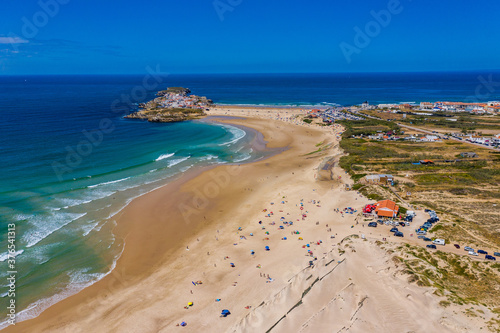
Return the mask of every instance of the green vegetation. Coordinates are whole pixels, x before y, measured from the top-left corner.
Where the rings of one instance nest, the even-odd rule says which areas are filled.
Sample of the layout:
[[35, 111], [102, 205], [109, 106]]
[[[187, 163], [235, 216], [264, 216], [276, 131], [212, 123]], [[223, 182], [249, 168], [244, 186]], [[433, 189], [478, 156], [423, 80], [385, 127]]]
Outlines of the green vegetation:
[[[378, 120], [365, 120], [361, 121], [341, 121], [345, 128], [340, 146], [346, 154], [339, 159], [339, 166], [346, 170], [354, 181], [352, 189], [357, 190], [372, 200], [390, 199], [399, 203], [406, 201], [418, 207], [425, 207], [438, 211], [442, 222], [431, 230], [434, 236], [455, 242], [481, 245], [491, 247], [493, 243], [500, 248], [500, 217], [497, 213], [500, 204], [500, 153], [485, 148], [473, 146], [463, 142], [428, 142], [384, 141], [369, 140], [363, 135], [372, 134], [375, 128], [379, 131], [398, 131], [397, 123]], [[367, 184], [363, 177], [368, 174], [392, 174], [396, 179], [394, 186], [382, 184]], [[465, 159], [455, 157], [465, 151], [474, 151], [479, 157]], [[423, 165], [415, 162], [429, 158], [435, 164]], [[405, 208], [403, 203], [400, 208]]]
[[447, 308], [451, 303], [464, 304], [479, 304], [479, 302], [492, 308], [497, 308], [500, 304], [500, 291], [496, 287], [500, 282], [500, 275], [489, 269], [495, 265], [488, 262], [482, 262], [472, 261], [470, 258], [440, 251], [430, 253], [423, 248], [412, 246], [406, 244], [397, 248], [404, 254], [404, 260], [401, 256], [393, 257], [393, 261], [403, 263], [405, 267], [404, 272], [409, 276], [408, 280], [419, 285], [432, 287], [436, 289], [435, 294], [446, 297], [447, 300], [444, 300], [439, 304]]
[[367, 119], [365, 120], [355, 121], [345, 120], [341, 120], [336, 122], [342, 125], [347, 129], [344, 133], [345, 136], [348, 137], [360, 135], [370, 135], [375, 134], [380, 131], [382, 132], [391, 130], [400, 132], [400, 129], [398, 125], [394, 123], [379, 120], [371, 119]]
[[[473, 132], [479, 132], [482, 130], [500, 130], [500, 116], [498, 115], [460, 113], [460, 114], [449, 112], [433, 112], [432, 115], [426, 114], [411, 110], [405, 110], [405, 112], [398, 111], [397, 113], [380, 112], [379, 110], [365, 110], [361, 113], [389, 120], [395, 120], [407, 125], [430, 129], [446, 129], [450, 132], [460, 132], [464, 133]], [[406, 118], [403, 118], [403, 113], [406, 113]], [[456, 119], [456, 121], [451, 121], [448, 119]]]
[[304, 155], [306, 156], [315, 154], [323, 151], [331, 147], [331, 144], [322, 142], [319, 143], [314, 146], [318, 147], [318, 149], [314, 151], [310, 152]]
[[158, 93], [164, 92], [168, 93], [181, 94], [188, 94], [191, 92], [190, 89], [181, 87], [168, 87], [166, 91], [162, 91]]

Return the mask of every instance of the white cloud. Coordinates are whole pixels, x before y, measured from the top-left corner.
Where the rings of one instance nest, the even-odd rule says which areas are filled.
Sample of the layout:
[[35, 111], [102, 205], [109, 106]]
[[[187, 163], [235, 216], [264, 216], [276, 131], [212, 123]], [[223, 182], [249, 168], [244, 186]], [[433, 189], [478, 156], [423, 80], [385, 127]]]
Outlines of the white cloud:
[[0, 44], [18, 44], [29, 43], [29, 41], [16, 36], [17, 37], [0, 37]]

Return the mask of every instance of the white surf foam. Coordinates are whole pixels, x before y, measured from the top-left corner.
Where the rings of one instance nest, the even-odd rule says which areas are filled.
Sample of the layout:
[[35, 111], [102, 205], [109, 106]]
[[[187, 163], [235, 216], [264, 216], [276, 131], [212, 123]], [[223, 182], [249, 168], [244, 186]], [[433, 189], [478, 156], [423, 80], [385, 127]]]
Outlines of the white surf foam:
[[83, 226], [82, 227], [83, 234], [81, 235], [85, 237], [86, 236], [99, 225], [100, 222], [99, 221], [95, 222], [96, 221], [90, 221], [89, 223]]
[[155, 161], [159, 161], [165, 159], [166, 159], [175, 155], [175, 153], [170, 153], [168, 154], [164, 154], [160, 155], [156, 160], [155, 158]]
[[58, 203], [65, 206], [59, 207], [52, 207], [49, 209], [56, 211], [58, 211], [62, 209], [66, 209], [77, 206], [89, 203], [93, 200], [74, 199], [66, 198], [61, 198], [54, 200]]
[[245, 161], [251, 158], [251, 155], [249, 154], [244, 154], [243, 156], [237, 159], [233, 160], [234, 163], [236, 163], [240, 162]]
[[227, 146], [233, 144], [237, 142], [246, 136], [246, 132], [245, 131], [235, 127], [229, 126], [222, 126], [225, 128], [232, 134], [232, 140], [229, 140], [231, 141], [224, 143], [218, 145], [220, 146]]
[[86, 213], [53, 213], [48, 216], [40, 216], [34, 215], [27, 219], [31, 225], [29, 230], [24, 233], [22, 240], [27, 243], [26, 247], [31, 247], [35, 245], [53, 233], [67, 225], [72, 222], [88, 214]]
[[119, 180], [105, 182], [94, 185], [87, 186], [89, 187], [87, 188], [93, 188], [104, 185], [112, 184], [124, 181], [128, 179], [130, 179], [130, 177], [126, 177], [128, 178], [119, 179]]
[[209, 155], [201, 157], [200, 160], [201, 161], [206, 161], [214, 159], [217, 159], [218, 157], [217, 155], [213, 155], [209, 154]]
[[116, 193], [116, 191], [110, 190], [89, 189], [88, 189], [83, 193], [85, 193], [84, 200], [89, 200], [93, 201], [105, 198], [110, 196]]
[[[9, 253], [7, 252], [0, 254], [0, 262], [3, 262], [9, 258]], [[25, 251], [21, 249], [21, 250], [15, 252], [13, 255], [15, 257], [23, 253]]]
[[169, 167], [171, 167], [183, 162], [184, 161], [188, 160], [191, 157], [189, 156], [185, 157], [177, 159], [176, 159], [169, 161], [168, 166]]
[[[117, 260], [121, 257], [125, 244], [122, 249], [122, 250], [114, 260], [108, 272], [104, 273], [87, 273], [88, 269], [76, 270], [68, 272], [68, 275], [70, 279], [70, 284], [63, 292], [44, 299], [39, 300], [31, 304], [25, 309], [17, 313], [16, 317], [16, 321], [19, 322], [34, 318], [36, 317], [46, 309], [52, 305], [68, 297], [73, 295], [97, 282], [109, 274], [115, 269]], [[6, 320], [0, 323], [0, 330], [9, 326], [9, 322]]]

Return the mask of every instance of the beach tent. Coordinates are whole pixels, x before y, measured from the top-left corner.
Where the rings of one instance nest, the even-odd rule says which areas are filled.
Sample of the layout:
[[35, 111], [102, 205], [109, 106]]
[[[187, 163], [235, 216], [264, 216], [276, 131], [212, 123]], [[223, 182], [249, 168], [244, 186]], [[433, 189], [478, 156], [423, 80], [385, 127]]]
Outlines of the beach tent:
[[221, 316], [222, 317], [226, 317], [231, 314], [229, 310], [225, 309], [223, 311], [222, 309]]
[[187, 323], [183, 321], [184, 322], [181, 322], [180, 326], [184, 326], [182, 327], [187, 326]]

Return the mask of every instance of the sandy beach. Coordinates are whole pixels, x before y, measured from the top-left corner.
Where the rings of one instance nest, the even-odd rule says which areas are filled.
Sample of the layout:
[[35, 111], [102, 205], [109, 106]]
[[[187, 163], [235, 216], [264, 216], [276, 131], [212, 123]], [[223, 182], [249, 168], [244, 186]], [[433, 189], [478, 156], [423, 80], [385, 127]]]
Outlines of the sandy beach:
[[[215, 106], [208, 113], [213, 116], [234, 116], [216, 121], [247, 127], [262, 133], [267, 148], [283, 150], [269, 158], [248, 164], [220, 166], [187, 174], [164, 187], [133, 200], [116, 218], [115, 235], [125, 242], [124, 251], [112, 273], [87, 289], [52, 306], [36, 318], [8, 327], [6, 332], [305, 332], [479, 332], [487, 319], [466, 316], [457, 304], [444, 308], [438, 304], [443, 298], [433, 294], [433, 290], [408, 283], [390, 252], [400, 241], [392, 238], [381, 246], [380, 241], [387, 236], [380, 231], [368, 230], [359, 218], [359, 213], [368, 200], [354, 191], [346, 191], [344, 184], [351, 182], [345, 173], [335, 164], [332, 181], [317, 181], [318, 165], [326, 156], [339, 156], [338, 140], [341, 126], [322, 127], [307, 124], [295, 116], [303, 113], [302, 108]], [[331, 144], [330, 148], [320, 154], [312, 154], [322, 142]], [[224, 308], [232, 313], [226, 317], [219, 317]], [[354, 214], [342, 213], [346, 207], [352, 207]]]

